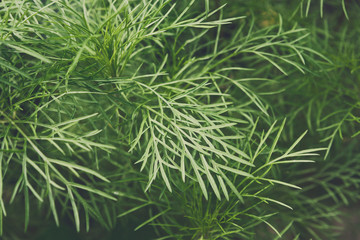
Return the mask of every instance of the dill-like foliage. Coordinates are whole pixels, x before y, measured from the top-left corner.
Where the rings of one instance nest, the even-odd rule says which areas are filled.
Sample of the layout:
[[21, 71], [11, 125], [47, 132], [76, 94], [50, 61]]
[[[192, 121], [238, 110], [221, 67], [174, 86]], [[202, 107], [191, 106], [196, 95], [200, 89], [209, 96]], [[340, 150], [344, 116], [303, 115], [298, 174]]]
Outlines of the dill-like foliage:
[[[341, 207], [358, 201], [359, 168], [357, 162], [359, 158], [358, 143], [360, 115], [358, 18], [356, 14], [360, 6], [353, 1], [321, 1], [317, 4], [310, 1], [287, 2], [255, 1], [184, 1], [146, 0], [138, 1], [94, 0], [90, 1], [66, 0], [2, 0], [0, 4], [0, 232], [4, 239], [33, 237], [43, 232], [38, 227], [50, 218], [60, 227], [65, 221], [88, 239], [103, 237], [109, 232], [135, 225], [134, 230], [147, 229], [149, 239], [281, 239], [335, 239], [342, 231], [335, 228], [341, 219]], [[130, 232], [128, 238], [132, 240], [137, 232]], [[38, 229], [36, 234], [28, 229]]]

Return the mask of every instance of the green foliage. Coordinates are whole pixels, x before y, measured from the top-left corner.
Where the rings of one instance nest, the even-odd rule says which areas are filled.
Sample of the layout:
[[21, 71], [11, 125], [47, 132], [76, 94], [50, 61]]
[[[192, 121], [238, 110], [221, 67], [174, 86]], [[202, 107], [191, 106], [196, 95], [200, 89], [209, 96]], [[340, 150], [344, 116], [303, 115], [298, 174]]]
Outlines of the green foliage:
[[196, 1], [146, 0], [140, 1], [66, 0], [52, 1], [2, 0], [0, 4], [0, 232], [4, 239], [36, 237], [32, 230], [44, 224], [44, 219], [53, 218], [56, 225], [67, 223], [87, 239], [103, 237], [118, 225], [124, 229], [136, 222], [135, 231], [149, 231], [161, 239], [338, 239], [342, 229], [337, 229], [342, 219], [342, 207], [359, 201], [359, 125], [360, 119], [359, 58], [359, 4], [354, 1], [321, 1], [317, 4], [311, 1], [294, 1], [290, 5], [285, 1]]

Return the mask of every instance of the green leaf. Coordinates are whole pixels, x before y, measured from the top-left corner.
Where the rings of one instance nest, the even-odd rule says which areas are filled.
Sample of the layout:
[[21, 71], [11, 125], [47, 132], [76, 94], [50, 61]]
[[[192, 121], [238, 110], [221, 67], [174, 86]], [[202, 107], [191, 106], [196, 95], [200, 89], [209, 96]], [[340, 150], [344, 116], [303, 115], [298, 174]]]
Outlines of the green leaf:
[[237, 175], [246, 177], [253, 178], [254, 176], [244, 171], [233, 168], [217, 163], [215, 163], [216, 166], [227, 171], [237, 174]]
[[68, 186], [67, 185], [68, 195], [69, 196], [72, 207], [75, 223], [76, 228], [77, 232], [80, 232], [80, 221], [78, 209], [73, 195], [72, 192], [71, 188]]
[[14, 45], [17, 43], [15, 42], [11, 43], [7, 41], [0, 41], [0, 44], [4, 44], [14, 49], [19, 51], [20, 53], [24, 53], [36, 58], [44, 62], [48, 63], [52, 63], [52, 61], [46, 57], [27, 47], [19, 45]]
[[86, 191], [94, 193], [100, 196], [102, 196], [111, 200], [117, 201], [118, 200], [114, 197], [104, 192], [97, 189], [92, 188], [89, 186], [87, 186], [71, 182], [67, 183], [71, 186], [81, 189], [85, 190]]
[[209, 166], [203, 155], [200, 155], [202, 162], [204, 167], [205, 173], [210, 184], [215, 194], [219, 201], [221, 198], [219, 190], [215, 181], [210, 172], [209, 167]]
[[163, 211], [150, 218], [141, 224], [137, 226], [134, 230], [135, 231], [139, 230], [139, 229], [148, 224], [152, 222], [169, 211], [171, 209], [167, 209]]
[[70, 169], [75, 169], [80, 170], [84, 172], [92, 175], [97, 177], [102, 180], [109, 183], [110, 181], [106, 178], [97, 172], [93, 170], [76, 164], [68, 162], [49, 158], [49, 162], [66, 167]]
[[129, 214], [138, 210], [151, 204], [152, 203], [149, 202], [142, 204], [133, 208], [118, 215], [117, 217], [120, 218]]

